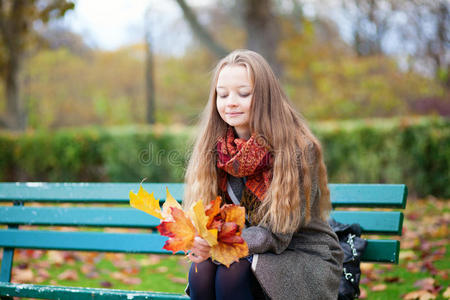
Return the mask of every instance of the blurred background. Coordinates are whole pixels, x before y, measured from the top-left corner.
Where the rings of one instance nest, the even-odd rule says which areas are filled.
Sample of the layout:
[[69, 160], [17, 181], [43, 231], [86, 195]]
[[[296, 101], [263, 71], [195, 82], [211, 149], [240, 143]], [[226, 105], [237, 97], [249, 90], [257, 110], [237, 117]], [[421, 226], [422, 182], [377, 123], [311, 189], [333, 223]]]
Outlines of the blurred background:
[[[0, 181], [65, 181], [80, 182], [99, 181], [140, 182], [144, 177], [149, 182], [182, 182], [199, 116], [207, 101], [212, 69], [220, 58], [236, 48], [248, 48], [261, 53], [270, 63], [295, 107], [306, 119], [323, 144], [330, 183], [402, 183], [408, 186], [409, 194], [399, 266], [363, 264], [362, 299], [449, 299], [449, 240], [450, 209], [450, 4], [448, 0], [180, 0], [72, 0], [0, 0]], [[50, 261], [52, 274], [62, 270], [50, 257], [72, 257], [81, 270], [73, 271], [81, 276], [59, 278], [59, 284], [93, 286], [183, 292], [186, 281], [186, 261], [176, 258], [162, 259], [158, 257], [98, 256], [109, 261], [99, 267], [100, 277], [91, 277], [81, 267], [90, 256], [67, 253], [22, 250], [13, 278], [18, 282], [52, 282], [44, 271], [34, 277], [29, 259]], [[152, 275], [131, 277], [127, 265]], [[110, 277], [112, 262], [117, 270]], [[160, 281], [152, 280], [158, 274]]]
[[138, 182], [145, 177], [152, 181], [182, 181], [198, 117], [207, 101], [211, 71], [219, 59], [235, 48], [247, 48], [259, 52], [269, 61], [297, 110], [303, 114], [323, 143], [331, 182], [408, 183], [411, 195], [450, 197], [449, 173], [450, 155], [449, 127], [450, 105], [450, 18], [448, 1], [374, 0], [252, 0], [232, 1], [216, 0], [126, 1], [50, 0], [16, 1], [0, 1], [0, 155], [0, 179], [4, 181], [125, 181]]

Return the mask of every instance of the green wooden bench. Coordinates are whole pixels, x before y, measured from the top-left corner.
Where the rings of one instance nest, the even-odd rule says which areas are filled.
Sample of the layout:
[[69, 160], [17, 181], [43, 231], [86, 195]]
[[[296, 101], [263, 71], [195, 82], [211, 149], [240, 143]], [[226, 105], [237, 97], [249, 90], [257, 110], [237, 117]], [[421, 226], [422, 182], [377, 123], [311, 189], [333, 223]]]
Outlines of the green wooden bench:
[[[159, 224], [159, 220], [140, 211], [129, 207], [105, 207], [97, 204], [128, 204], [129, 190], [137, 191], [140, 183], [33, 183], [0, 183], [0, 220], [0, 246], [3, 250], [0, 279], [0, 294], [4, 300], [18, 297], [62, 299], [188, 299], [185, 295], [154, 292], [74, 287], [52, 286], [11, 283], [11, 273], [15, 248], [55, 250], [66, 250], [141, 253], [168, 254], [162, 247], [166, 239], [156, 233], [110, 233], [94, 231], [59, 231], [42, 229], [46, 226], [152, 228]], [[371, 184], [329, 184], [333, 208], [349, 207], [362, 208], [391, 208], [404, 209], [406, 204], [407, 190], [406, 185]], [[402, 233], [403, 214], [399, 211], [353, 211], [333, 210], [332, 217], [342, 223], [360, 223], [365, 234], [398, 235]], [[392, 239], [370, 239], [362, 261], [371, 262], [398, 263], [400, 242]], [[181, 199], [183, 192], [183, 184], [165, 183], [143, 183], [144, 188], [150, 192], [154, 191], [157, 198], [164, 199], [166, 186], [176, 199]], [[33, 206], [33, 203], [67, 203], [76, 205], [60, 205]], [[79, 206], [79, 202], [90, 206]], [[20, 228], [21, 225], [27, 225], [26, 229]]]

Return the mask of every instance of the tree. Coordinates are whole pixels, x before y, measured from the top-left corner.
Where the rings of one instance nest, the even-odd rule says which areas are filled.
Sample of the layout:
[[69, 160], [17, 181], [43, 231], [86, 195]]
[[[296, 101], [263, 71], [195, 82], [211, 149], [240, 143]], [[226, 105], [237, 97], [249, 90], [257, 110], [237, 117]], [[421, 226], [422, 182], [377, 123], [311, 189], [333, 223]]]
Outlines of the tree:
[[[263, 55], [278, 75], [282, 74], [282, 68], [277, 56], [277, 51], [279, 42], [280, 30], [277, 18], [274, 12], [272, 0], [247, 0], [243, 1], [237, 1], [236, 4], [241, 12], [240, 17], [245, 29], [247, 36], [246, 48], [256, 51]], [[217, 42], [214, 38], [198, 20], [195, 13], [185, 0], [176, 0], [193, 32], [208, 49], [218, 57], [222, 57], [230, 51], [224, 46]]]
[[51, 19], [62, 17], [69, 10], [74, 8], [74, 3], [69, 0], [0, 0], [0, 76], [4, 83], [6, 103], [6, 115], [0, 120], [0, 124], [8, 128], [15, 130], [23, 130], [26, 126], [25, 108], [20, 98], [19, 75], [24, 54], [34, 33], [33, 25], [37, 20], [47, 24]]

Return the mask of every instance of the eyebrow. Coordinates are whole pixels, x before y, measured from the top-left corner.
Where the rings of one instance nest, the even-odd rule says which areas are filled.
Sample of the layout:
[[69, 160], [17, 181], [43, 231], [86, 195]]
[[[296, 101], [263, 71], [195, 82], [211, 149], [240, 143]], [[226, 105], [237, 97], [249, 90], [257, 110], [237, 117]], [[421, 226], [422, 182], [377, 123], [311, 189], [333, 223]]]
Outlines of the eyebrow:
[[[251, 86], [249, 85], [242, 85], [238, 86], [238, 88], [242, 88], [247, 87], [251, 88]], [[225, 88], [227, 87], [222, 86], [218, 86], [215, 88]]]

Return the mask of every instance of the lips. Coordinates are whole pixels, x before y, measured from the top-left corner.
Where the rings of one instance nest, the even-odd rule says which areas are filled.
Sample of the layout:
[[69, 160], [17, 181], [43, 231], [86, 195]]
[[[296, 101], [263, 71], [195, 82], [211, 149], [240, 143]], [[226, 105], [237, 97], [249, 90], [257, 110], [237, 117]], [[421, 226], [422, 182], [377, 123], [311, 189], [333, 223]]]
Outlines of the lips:
[[238, 116], [244, 114], [241, 112], [234, 112], [232, 113], [226, 113], [226, 115], [231, 116]]

